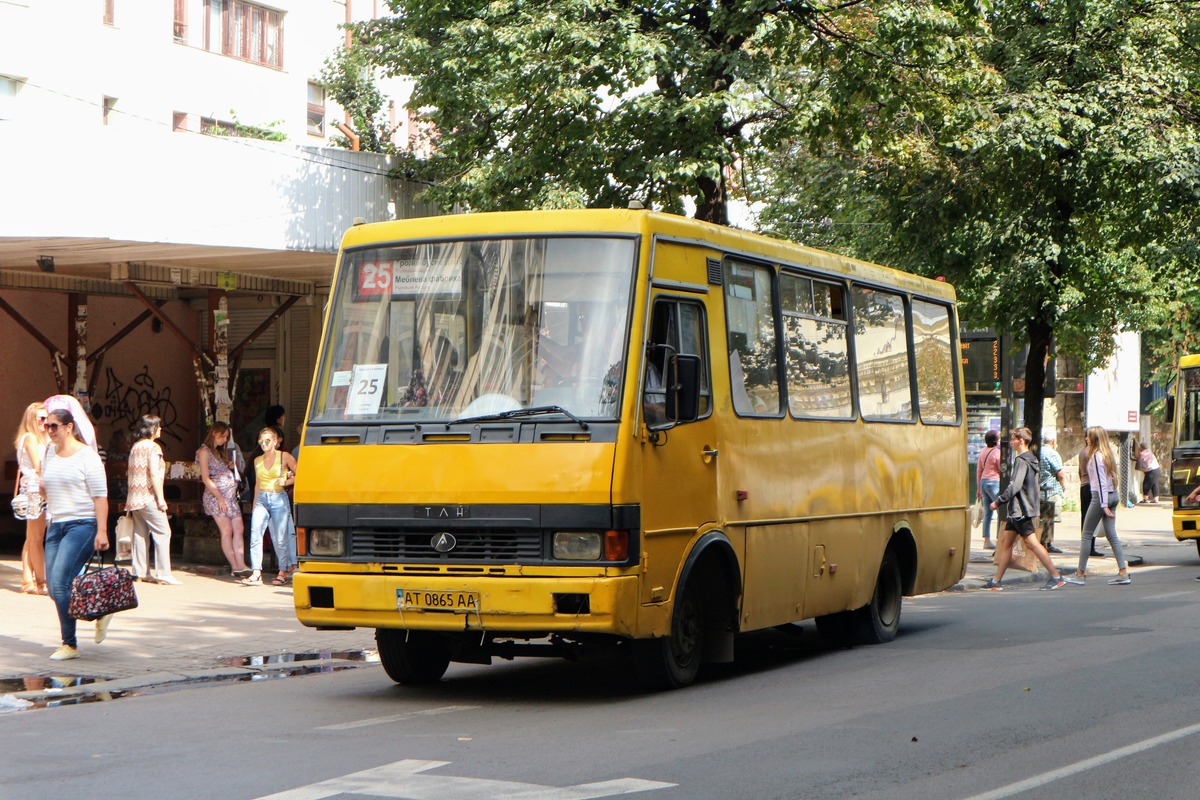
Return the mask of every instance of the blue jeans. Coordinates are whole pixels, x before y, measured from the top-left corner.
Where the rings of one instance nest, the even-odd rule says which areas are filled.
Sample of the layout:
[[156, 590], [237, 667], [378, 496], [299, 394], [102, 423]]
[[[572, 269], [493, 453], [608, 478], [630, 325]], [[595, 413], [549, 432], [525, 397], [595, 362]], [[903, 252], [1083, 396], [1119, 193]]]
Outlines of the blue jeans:
[[996, 479], [982, 479], [980, 483], [980, 492], [982, 496], [983, 511], [982, 524], [983, 536], [985, 540], [991, 540], [991, 527], [993, 516], [997, 517], [997, 536], [999, 531], [999, 521], [998, 514], [990, 508], [990, 504], [995, 501], [1000, 492], [1000, 481]]
[[250, 568], [260, 572], [262, 564], [263, 540], [264, 529], [270, 524], [272, 541], [279, 570], [284, 571], [298, 564], [293, 524], [290, 509], [290, 503], [286, 492], [259, 492], [252, 512], [250, 542]]
[[97, 520], [93, 518], [60, 522], [52, 522], [48, 525], [45, 538], [46, 575], [50, 594], [56, 606], [60, 622], [62, 644], [77, 647], [76, 622], [68, 613], [72, 583], [94, 553], [97, 530]]

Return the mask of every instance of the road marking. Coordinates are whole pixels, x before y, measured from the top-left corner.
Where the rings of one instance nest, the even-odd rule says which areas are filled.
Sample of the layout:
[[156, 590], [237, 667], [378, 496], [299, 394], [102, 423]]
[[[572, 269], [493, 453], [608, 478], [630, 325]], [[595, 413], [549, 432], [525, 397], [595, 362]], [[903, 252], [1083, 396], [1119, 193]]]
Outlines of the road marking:
[[321, 800], [346, 794], [354, 794], [410, 800], [461, 800], [465, 798], [488, 798], [492, 800], [588, 800], [674, 787], [676, 784], [628, 778], [564, 787], [555, 787], [526, 783], [420, 774], [446, 765], [450, 762], [409, 759], [262, 797], [257, 800]]
[[434, 716], [461, 711], [475, 710], [481, 707], [473, 705], [451, 705], [453, 706], [440, 707], [354, 721], [323, 726], [319, 726], [316, 730], [347, 730], [408, 720], [415, 717]]
[[964, 800], [997, 800], [1027, 791], [1084, 771], [1092, 769], [1173, 741], [1200, 733], [1200, 723], [1182, 728], [1148, 739], [1048, 772], [981, 794], [971, 796]]

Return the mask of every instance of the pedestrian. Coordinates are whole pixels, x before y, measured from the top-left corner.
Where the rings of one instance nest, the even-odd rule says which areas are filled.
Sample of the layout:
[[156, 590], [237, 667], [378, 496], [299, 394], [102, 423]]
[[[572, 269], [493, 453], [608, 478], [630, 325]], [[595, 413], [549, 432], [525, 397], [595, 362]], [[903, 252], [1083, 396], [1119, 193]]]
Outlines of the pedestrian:
[[[127, 462], [127, 491], [125, 510], [131, 514], [133, 522], [132, 565], [135, 576], [140, 580], [179, 586], [180, 581], [172, 575], [170, 549], [171, 532], [167, 515], [167, 503], [164, 496], [165, 463], [161, 447], [156, 440], [162, 435], [161, 418], [147, 414], [138, 421], [135, 431], [135, 442], [129, 452]], [[156, 569], [152, 577], [149, 569], [148, 546], [151, 537], [154, 544]]]
[[[1082, 531], [1086, 516], [1091, 503], [1092, 494], [1089, 482], [1088, 464], [1089, 458], [1089, 449], [1085, 430], [1085, 437], [1084, 444], [1078, 455], [1078, 472], [1080, 483], [1079, 495], [1080, 499], [1081, 527]], [[1089, 557], [1106, 558], [1107, 554], [1097, 549], [1093, 538]]]
[[[72, 582], [95, 552], [108, 549], [108, 503], [105, 471], [97, 451], [86, 444], [76, 426], [75, 416], [64, 408], [50, 410], [45, 428], [52, 442], [42, 467], [41, 488], [46, 499], [50, 522], [47, 528], [45, 543], [46, 571], [50, 594], [56, 606], [60, 624], [62, 644], [49, 658], [58, 661], [78, 658], [76, 621], [69, 613]], [[112, 614], [96, 620], [95, 643], [104, 641]]]
[[1056, 440], [1056, 432], [1050, 431], [1042, 435], [1043, 443], [1039, 453], [1040, 523], [1041, 527], [1040, 542], [1048, 553], [1060, 554], [1064, 552], [1053, 544], [1056, 521], [1059, 515], [1064, 491], [1063, 486], [1064, 477], [1062, 459], [1054, 447]]
[[1120, 496], [1113, 486], [1116, 464], [1106, 429], [1097, 426], [1087, 428], [1087, 467], [1091, 492], [1091, 502], [1083, 521], [1081, 549], [1077, 571], [1067, 580], [1072, 584], [1083, 585], [1086, 578], [1086, 567], [1093, 545], [1096, 528], [1103, 522], [1105, 533], [1119, 568], [1118, 575], [1107, 583], [1117, 585], [1127, 585], [1131, 583], [1121, 543], [1117, 535], [1115, 523], [1115, 512], [1120, 503]]
[[1137, 462], [1137, 469], [1143, 472], [1142, 492], [1143, 496], [1142, 501], [1147, 504], [1158, 505], [1158, 489], [1161, 473], [1161, 467], [1156, 457], [1148, 446], [1143, 442], [1138, 445], [1136, 458]]
[[205, 513], [213, 518], [219, 530], [222, 550], [235, 577], [242, 577], [251, 573], [244, 561], [244, 525], [241, 506], [237, 497], [237, 479], [234, 473], [230, 426], [223, 422], [216, 422], [210, 428], [202, 446], [197, 452], [196, 459], [204, 489], [202, 504]]
[[1064, 579], [1035, 535], [1034, 517], [1039, 511], [1039, 465], [1037, 457], [1028, 449], [1033, 436], [1028, 428], [1023, 427], [1012, 430], [1010, 442], [1016, 455], [1012, 479], [1008, 487], [1000, 493], [991, 506], [994, 511], [1000, 503], [1008, 503], [1006, 524], [999, 536], [995, 576], [986, 581], [984, 588], [1001, 591], [1001, 580], [1012, 558], [1012, 552], [1017, 536], [1021, 536], [1024, 547], [1035, 555], [1050, 573], [1050, 577], [1041, 588], [1047, 590], [1061, 589], [1065, 584]]
[[14, 439], [18, 468], [14, 497], [25, 497], [25, 540], [22, 551], [22, 576], [21, 593], [48, 595], [45, 567], [44, 543], [46, 526], [46, 520], [40, 485], [40, 470], [49, 439], [44, 428], [48, 412], [43, 403], [32, 403], [26, 408]]
[[261, 585], [262, 545], [264, 533], [269, 521], [278, 570], [278, 574], [272, 581], [273, 585], [282, 586], [287, 584], [298, 563], [290, 506], [285, 488], [294, 483], [296, 463], [289, 453], [278, 450], [279, 439], [274, 428], [263, 427], [257, 441], [264, 454], [255, 460], [256, 487], [251, 522], [251, 575], [241, 582], [246, 585]]
[[[996, 499], [1000, 492], [1000, 466], [1001, 458], [999, 444], [999, 431], [989, 430], [985, 435], [985, 447], [980, 453], [977, 459], [977, 499], [983, 506], [982, 526], [983, 530], [984, 549], [996, 550], [991, 537], [991, 526]], [[997, 520], [997, 530], [1000, 526], [999, 515], [995, 515]]]

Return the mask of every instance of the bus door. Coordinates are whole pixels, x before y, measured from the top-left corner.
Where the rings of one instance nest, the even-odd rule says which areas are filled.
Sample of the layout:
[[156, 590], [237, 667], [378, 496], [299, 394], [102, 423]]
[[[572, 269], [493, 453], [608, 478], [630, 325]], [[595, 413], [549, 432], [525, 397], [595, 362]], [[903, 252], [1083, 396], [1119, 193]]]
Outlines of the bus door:
[[[713, 414], [708, 313], [704, 296], [655, 290], [650, 307], [650, 322], [644, 359], [642, 425], [647, 434], [642, 447], [642, 524], [645, 534], [646, 579], [643, 585], [643, 602], [661, 602], [668, 599], [688, 543], [697, 530], [716, 519], [718, 442]], [[695, 420], [675, 422], [664, 385], [672, 380], [672, 359], [677, 356], [698, 358], [700, 391]]]

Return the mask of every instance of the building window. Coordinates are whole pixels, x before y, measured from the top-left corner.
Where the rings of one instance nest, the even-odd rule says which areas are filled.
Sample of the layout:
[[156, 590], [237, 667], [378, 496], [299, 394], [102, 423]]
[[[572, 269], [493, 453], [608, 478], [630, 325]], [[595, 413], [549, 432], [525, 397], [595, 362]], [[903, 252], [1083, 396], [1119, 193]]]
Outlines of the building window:
[[182, 132], [188, 130], [188, 115], [184, 112], [173, 112], [172, 129], [175, 132]]
[[307, 105], [307, 130], [310, 135], [319, 136], [325, 136], [325, 92], [323, 87], [310, 81], [307, 88], [308, 92]]
[[174, 12], [173, 35], [175, 41], [181, 43], [187, 43], [187, 4], [186, 0], [174, 0]]
[[112, 26], [114, 25], [115, 11], [115, 0], [104, 0], [104, 16], [103, 21], [105, 25]]
[[201, 117], [200, 122], [200, 132], [205, 134], [214, 135], [225, 135], [232, 136], [237, 134], [235, 123], [218, 120], [214, 118]]
[[102, 121], [103, 125], [110, 125], [113, 120], [113, 114], [117, 100], [116, 98], [105, 96], [102, 103]]
[[281, 69], [283, 63], [283, 46], [282, 13], [240, 0], [206, 0], [205, 27], [205, 49], [229, 56]]

